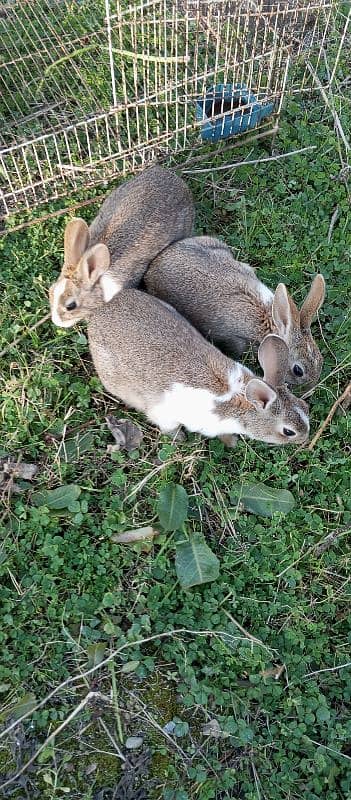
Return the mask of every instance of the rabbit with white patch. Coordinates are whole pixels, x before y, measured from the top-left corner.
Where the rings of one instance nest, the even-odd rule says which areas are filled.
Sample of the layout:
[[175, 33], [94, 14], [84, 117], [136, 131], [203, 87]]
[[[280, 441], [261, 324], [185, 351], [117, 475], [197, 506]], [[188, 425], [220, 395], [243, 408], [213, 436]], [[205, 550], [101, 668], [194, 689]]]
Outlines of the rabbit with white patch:
[[242, 354], [250, 342], [257, 346], [269, 332], [279, 335], [286, 343], [289, 353], [285, 380], [290, 384], [315, 384], [318, 380], [322, 366], [322, 356], [311, 334], [311, 321], [324, 301], [325, 283], [322, 275], [317, 275], [299, 312], [284, 284], [279, 284], [274, 293], [258, 280], [254, 270], [248, 265], [235, 260], [230, 249], [221, 241], [211, 237], [202, 236], [188, 238], [169, 247], [152, 262], [144, 277], [145, 286], [150, 294], [170, 303], [202, 333], [238, 356]]
[[[184, 237], [191, 235], [194, 222], [194, 207], [191, 194], [184, 181], [171, 171], [155, 164], [117, 188], [106, 198], [98, 214], [89, 227], [82, 219], [76, 218], [70, 221], [66, 227], [64, 246], [64, 264], [60, 277], [50, 289], [50, 300], [53, 319], [58, 326], [67, 327], [79, 321], [102, 299], [107, 302], [123, 287], [137, 286], [151, 261], [168, 245]], [[82, 262], [83, 255], [93, 253], [95, 248], [100, 248], [99, 269], [94, 271], [94, 283], [89, 273], [89, 257]], [[85, 269], [79, 267], [81, 263], [85, 265]]]
[[[110, 302], [104, 304], [103, 297], [95, 308], [86, 312], [90, 350], [96, 371], [108, 392], [145, 414], [161, 431], [171, 433], [181, 425], [190, 431], [210, 437], [220, 436], [227, 443], [233, 443], [233, 436], [240, 434], [272, 444], [280, 445], [307, 441], [309, 432], [308, 407], [305, 402], [293, 396], [283, 383], [287, 369], [288, 349], [282, 339], [273, 335], [267, 336], [259, 348], [259, 359], [264, 371], [264, 379], [257, 378], [252, 372], [224, 355], [211, 344], [177, 312], [162, 301], [136, 289], [127, 288], [116, 294]], [[94, 284], [98, 272], [108, 264], [108, 250], [105, 244], [98, 244], [81, 259], [78, 270], [78, 280], [81, 272]]]

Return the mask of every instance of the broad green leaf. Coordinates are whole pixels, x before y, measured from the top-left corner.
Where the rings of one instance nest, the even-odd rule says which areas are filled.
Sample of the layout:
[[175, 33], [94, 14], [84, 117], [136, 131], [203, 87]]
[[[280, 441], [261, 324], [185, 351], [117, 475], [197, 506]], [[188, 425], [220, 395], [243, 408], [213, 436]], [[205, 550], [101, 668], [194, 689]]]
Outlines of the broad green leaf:
[[67, 484], [52, 490], [45, 490], [36, 492], [32, 494], [31, 499], [35, 506], [44, 506], [53, 510], [65, 509], [70, 507], [77, 499], [81, 492], [80, 487], [74, 484]]
[[189, 730], [189, 726], [188, 722], [177, 717], [175, 717], [173, 721], [175, 722], [174, 731], [174, 736], [178, 737], [182, 737], [188, 734]]
[[94, 436], [93, 432], [88, 430], [84, 432], [79, 433], [65, 441], [61, 451], [62, 456], [66, 462], [73, 462], [77, 460], [85, 453], [92, 450], [94, 446]]
[[40, 753], [38, 757], [38, 763], [42, 764], [45, 763], [50, 760], [54, 757], [55, 750], [52, 746], [48, 746], [42, 751]]
[[106, 634], [113, 636], [116, 632], [116, 626], [110, 621], [109, 621], [104, 624], [103, 629]]
[[157, 509], [160, 522], [165, 531], [174, 531], [181, 528], [187, 517], [188, 509], [188, 495], [183, 487], [174, 483], [170, 483], [160, 491]]
[[104, 594], [102, 601], [102, 605], [107, 608], [113, 608], [116, 604], [116, 596], [112, 592], [108, 592]]
[[10, 710], [8, 716], [10, 716], [17, 720], [30, 711], [36, 707], [37, 701], [35, 696], [31, 693], [26, 693]]
[[187, 589], [193, 586], [216, 580], [219, 574], [219, 560], [207, 545], [202, 535], [198, 533], [194, 533], [189, 540], [176, 544], [176, 553], [175, 560], [176, 572], [182, 588]]
[[295, 500], [291, 492], [285, 489], [276, 489], [261, 483], [254, 484], [244, 483], [242, 484], [235, 484], [232, 490], [231, 497], [232, 502], [240, 501], [246, 510], [255, 514], [266, 517], [272, 517], [274, 513], [288, 514], [295, 505]]
[[92, 644], [87, 647], [88, 663], [88, 668], [96, 666], [102, 662], [104, 658], [106, 649], [106, 645], [102, 642], [98, 642]]
[[121, 672], [125, 674], [127, 674], [135, 671], [138, 667], [141, 661], [135, 660], [134, 661], [130, 661], [125, 663], [121, 668]]
[[330, 712], [328, 708], [324, 706], [321, 706], [317, 708], [316, 715], [318, 721], [321, 722], [329, 722], [330, 718]]

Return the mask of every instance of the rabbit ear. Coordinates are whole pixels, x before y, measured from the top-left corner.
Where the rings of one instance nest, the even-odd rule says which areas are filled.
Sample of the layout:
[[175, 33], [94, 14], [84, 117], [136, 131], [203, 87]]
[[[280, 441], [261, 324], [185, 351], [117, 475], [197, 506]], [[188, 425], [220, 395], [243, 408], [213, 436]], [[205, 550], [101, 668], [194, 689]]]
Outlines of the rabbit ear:
[[79, 269], [79, 273], [83, 284], [86, 285], [93, 286], [108, 269], [110, 265], [110, 256], [108, 248], [105, 244], [100, 243], [95, 245], [86, 252], [80, 262]]
[[276, 392], [262, 380], [254, 378], [249, 381], [246, 387], [246, 399], [259, 409], [268, 409], [275, 400], [276, 398]]
[[67, 225], [65, 229], [64, 240], [64, 259], [65, 265], [72, 266], [77, 264], [89, 245], [89, 229], [87, 224], [83, 219], [77, 218], [73, 218]]
[[264, 380], [272, 387], [280, 386], [285, 383], [285, 379], [288, 368], [288, 359], [289, 351], [287, 346], [282, 338], [274, 334], [269, 334], [261, 342], [258, 352], [258, 359], [264, 373]]
[[294, 325], [300, 326], [300, 315], [292, 299], [288, 293], [285, 284], [281, 283], [277, 287], [273, 298], [272, 313], [273, 321], [277, 328], [280, 336], [285, 337]]
[[323, 303], [325, 296], [325, 282], [324, 278], [321, 274], [317, 274], [313, 281], [309, 292], [300, 310], [300, 322], [301, 328], [305, 329], [310, 327], [313, 317], [317, 312]]

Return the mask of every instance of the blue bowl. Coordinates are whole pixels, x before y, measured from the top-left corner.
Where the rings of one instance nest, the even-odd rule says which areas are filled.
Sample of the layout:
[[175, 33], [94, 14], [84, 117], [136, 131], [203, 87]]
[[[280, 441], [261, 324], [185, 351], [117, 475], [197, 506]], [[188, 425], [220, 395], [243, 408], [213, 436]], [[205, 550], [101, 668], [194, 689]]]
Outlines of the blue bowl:
[[262, 101], [257, 100], [256, 96], [250, 92], [244, 84], [217, 84], [208, 90], [204, 98], [197, 98], [196, 105], [196, 118], [201, 124], [201, 136], [203, 140], [218, 141], [239, 134], [256, 127], [263, 118], [271, 115], [274, 109], [274, 102]]

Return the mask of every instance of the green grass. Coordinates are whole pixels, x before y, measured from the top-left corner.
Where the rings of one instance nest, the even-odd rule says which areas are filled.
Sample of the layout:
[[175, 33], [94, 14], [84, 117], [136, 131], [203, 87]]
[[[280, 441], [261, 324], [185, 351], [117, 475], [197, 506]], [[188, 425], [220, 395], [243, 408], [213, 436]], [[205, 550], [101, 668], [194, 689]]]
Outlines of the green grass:
[[[145, 776], [138, 779], [152, 800], [221, 800], [233, 797], [248, 800], [338, 799], [351, 797], [350, 669], [336, 667], [351, 661], [350, 554], [348, 535], [341, 535], [320, 555], [316, 545], [330, 533], [351, 523], [349, 419], [346, 412], [336, 414], [313, 450], [277, 449], [242, 440], [235, 451], [226, 451], [221, 443], [189, 435], [184, 443], [171, 443], [138, 415], [111, 401], [94, 375], [83, 327], [65, 332], [46, 324], [27, 336], [3, 358], [1, 381], [1, 450], [39, 465], [34, 489], [54, 488], [64, 483], [77, 483], [82, 491], [72, 508], [56, 515], [32, 502], [30, 487], [3, 506], [0, 562], [2, 611], [0, 684], [4, 726], [21, 710], [12, 707], [30, 692], [39, 700], [72, 675], [79, 679], [62, 689], [2, 742], [0, 774], [15, 772], [76, 708], [90, 689], [106, 696], [80, 712], [45, 749], [21, 782], [5, 791], [12, 797], [109, 799], [123, 774], [114, 741], [143, 733], [150, 757]], [[258, 267], [260, 276], [271, 286], [284, 279], [298, 302], [302, 299], [313, 275], [320, 269], [327, 281], [327, 300], [314, 329], [325, 358], [322, 380], [311, 401], [311, 424], [314, 433], [351, 376], [350, 296], [351, 211], [347, 169], [343, 169], [330, 116], [317, 98], [288, 105], [275, 146], [279, 153], [314, 144], [316, 149], [287, 159], [226, 172], [194, 173], [189, 178], [197, 204], [197, 231], [223, 236], [241, 258]], [[1, 350], [47, 311], [47, 289], [61, 268], [64, 216], [3, 237], [0, 241], [3, 300], [1, 308]], [[220, 561], [219, 579], [186, 592], [179, 588], [174, 563], [174, 537], [170, 535], [148, 547], [119, 545], [110, 538], [122, 530], [155, 523], [160, 490], [172, 480], [184, 486], [191, 500], [189, 527], [202, 532]], [[297, 505], [287, 516], [267, 519], [243, 512], [230, 495], [238, 479], [263, 482], [292, 491]], [[111, 438], [104, 420], [107, 412], [137, 420], [145, 436], [137, 452], [106, 454]], [[88, 431], [90, 449], [64, 459], [61, 442]], [[114, 659], [114, 673], [106, 665], [83, 677], [95, 654], [121, 649]], [[158, 728], [176, 717], [177, 750]], [[220, 738], [203, 736], [203, 725], [213, 718], [219, 722]], [[351, 112], [348, 97], [339, 109], [345, 132], [350, 130]], [[263, 146], [241, 149], [241, 157], [259, 158], [267, 155]], [[340, 215], [328, 244], [329, 221], [337, 205]], [[120, 672], [124, 662], [139, 662], [130, 673]], [[97, 210], [91, 206], [83, 215], [89, 220]], [[257, 641], [239, 631], [236, 621]], [[240, 155], [226, 154], [229, 163]]]

